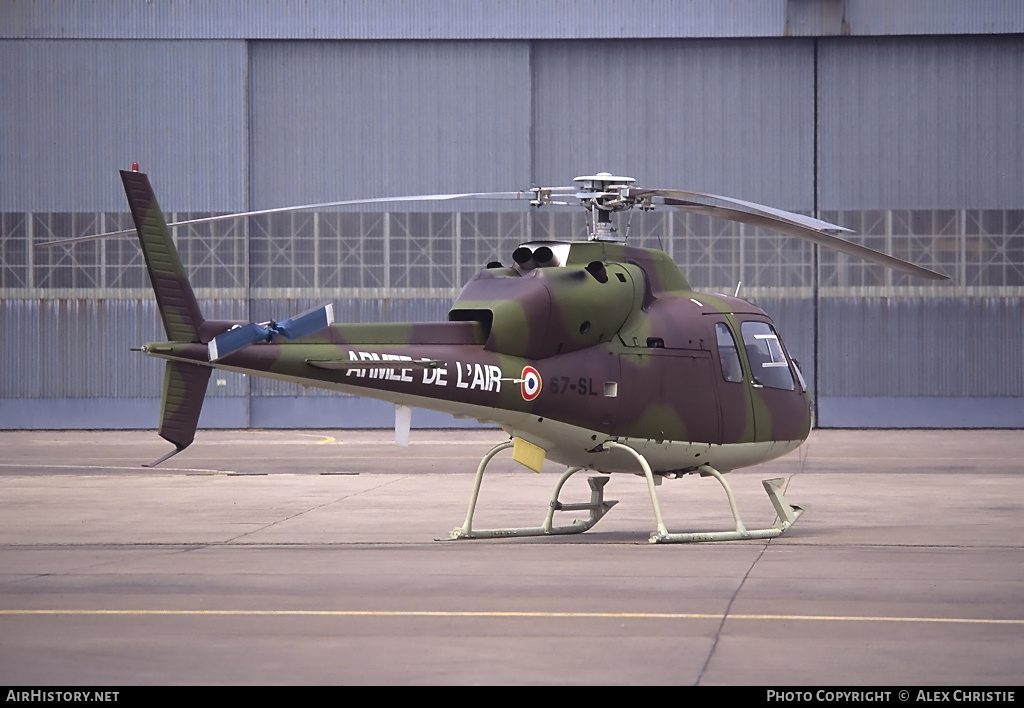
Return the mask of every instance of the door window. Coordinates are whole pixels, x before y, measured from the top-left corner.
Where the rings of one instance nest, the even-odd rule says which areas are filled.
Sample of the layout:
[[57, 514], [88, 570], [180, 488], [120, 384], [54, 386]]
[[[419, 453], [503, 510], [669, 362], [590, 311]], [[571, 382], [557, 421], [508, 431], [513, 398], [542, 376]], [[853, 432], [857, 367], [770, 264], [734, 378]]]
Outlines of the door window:
[[740, 383], [743, 379], [743, 374], [735, 340], [726, 323], [716, 323], [717, 342], [723, 377], [727, 381]]

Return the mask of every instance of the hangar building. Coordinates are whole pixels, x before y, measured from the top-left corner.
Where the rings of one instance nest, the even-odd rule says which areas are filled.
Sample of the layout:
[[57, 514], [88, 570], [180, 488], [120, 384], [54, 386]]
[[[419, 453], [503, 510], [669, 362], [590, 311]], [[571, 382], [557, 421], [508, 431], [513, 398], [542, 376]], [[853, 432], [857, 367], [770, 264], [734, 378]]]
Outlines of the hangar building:
[[[567, 184], [577, 175], [606, 171], [635, 177], [639, 186], [696, 189], [817, 215], [856, 230], [853, 240], [951, 275], [950, 283], [927, 283], [749, 227], [659, 209], [634, 219], [632, 242], [669, 251], [697, 288], [744, 295], [768, 311], [813, 384], [820, 427], [1024, 427], [1024, 5], [1016, 0], [715, 0], [434, 0], [140, 3], [115, 0], [102, 3], [4, 3], [0, 18], [0, 428], [149, 428], [157, 424], [163, 365], [128, 349], [163, 337], [138, 248], [129, 238], [47, 248], [41, 242], [127, 227], [130, 221], [117, 172], [137, 160], [150, 176], [170, 220], [348, 198], [512, 189]], [[520, 240], [581, 235], [583, 213], [487, 203], [308, 212], [177, 228], [174, 234], [208, 318], [280, 319], [328, 301], [346, 321], [443, 319], [462, 282], [491, 259], [506, 261]], [[393, 422], [390, 406], [233, 374], [212, 377], [202, 427], [380, 427]], [[414, 425], [449, 425], [452, 419], [417, 411]]]

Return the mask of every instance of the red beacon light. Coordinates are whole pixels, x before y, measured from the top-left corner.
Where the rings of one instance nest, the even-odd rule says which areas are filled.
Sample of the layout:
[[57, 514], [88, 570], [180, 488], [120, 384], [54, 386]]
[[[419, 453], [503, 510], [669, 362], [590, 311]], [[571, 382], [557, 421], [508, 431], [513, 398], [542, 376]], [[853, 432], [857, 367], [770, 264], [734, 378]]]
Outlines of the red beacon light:
[[132, 171], [134, 172], [138, 172], [139, 170], [139, 166], [138, 162], [133, 162], [132, 165]]

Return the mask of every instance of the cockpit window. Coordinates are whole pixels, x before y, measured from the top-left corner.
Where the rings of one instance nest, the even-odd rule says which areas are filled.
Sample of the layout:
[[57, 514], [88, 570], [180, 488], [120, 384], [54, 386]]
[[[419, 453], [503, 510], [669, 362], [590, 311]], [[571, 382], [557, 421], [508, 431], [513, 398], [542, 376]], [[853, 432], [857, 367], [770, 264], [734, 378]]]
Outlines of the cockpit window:
[[716, 323], [717, 342], [723, 377], [729, 382], [742, 382], [743, 374], [735, 340], [727, 325], [723, 323]]
[[742, 322], [741, 331], [754, 383], [763, 386], [788, 390], [794, 390], [794, 382], [787, 358], [777, 335], [771, 326], [762, 322]]

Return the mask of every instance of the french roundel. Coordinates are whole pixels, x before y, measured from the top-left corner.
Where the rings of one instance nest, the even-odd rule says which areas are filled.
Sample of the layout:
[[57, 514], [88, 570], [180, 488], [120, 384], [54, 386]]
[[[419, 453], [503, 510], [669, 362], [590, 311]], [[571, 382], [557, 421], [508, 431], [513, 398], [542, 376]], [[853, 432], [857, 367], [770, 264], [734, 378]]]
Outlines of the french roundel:
[[521, 392], [522, 396], [525, 401], [533, 401], [539, 394], [542, 387], [542, 380], [538, 371], [533, 366], [525, 366], [522, 372], [521, 379]]

